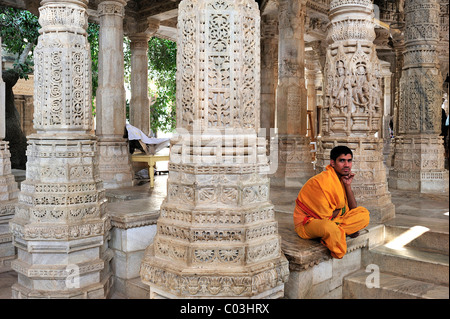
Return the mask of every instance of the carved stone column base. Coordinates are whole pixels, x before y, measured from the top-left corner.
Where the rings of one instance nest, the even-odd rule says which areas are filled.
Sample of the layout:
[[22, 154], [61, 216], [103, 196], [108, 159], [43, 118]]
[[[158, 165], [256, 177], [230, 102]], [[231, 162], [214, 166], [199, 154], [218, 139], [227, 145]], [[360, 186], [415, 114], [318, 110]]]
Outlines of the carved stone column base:
[[15, 211], [15, 206], [17, 203], [17, 199], [12, 200], [4, 201], [0, 201], [0, 273], [12, 270], [11, 269], [11, 263], [17, 256], [16, 250], [13, 244], [12, 239], [12, 234], [9, 229], [9, 222], [14, 215]]
[[395, 213], [395, 207], [391, 201], [391, 195], [388, 190], [385, 166], [383, 162], [383, 139], [372, 137], [322, 137], [318, 142], [317, 167], [318, 172], [322, 171], [330, 162], [330, 152], [332, 148], [338, 145], [344, 145], [349, 147], [353, 153], [353, 163], [352, 172], [356, 173], [352, 185], [352, 189], [359, 206], [365, 206], [370, 212], [371, 221], [379, 222], [383, 222], [394, 217]]
[[312, 161], [310, 142], [310, 138], [303, 136], [283, 135], [278, 137], [278, 166], [276, 172], [270, 176], [272, 186], [295, 187], [299, 188], [303, 186], [309, 178], [315, 175], [315, 171]]
[[[19, 190], [17, 184], [14, 177], [11, 172], [11, 166], [10, 157], [11, 157], [8, 146], [9, 142], [5, 141], [0, 141], [0, 205], [2, 205], [2, 202], [6, 202], [10, 200], [17, 199], [18, 194]], [[1, 206], [0, 217], [5, 214], [3, 206]]]
[[0, 141], [0, 272], [11, 271], [11, 262], [16, 256], [16, 251], [12, 241], [12, 235], [9, 230], [9, 222], [14, 215], [19, 191], [17, 184], [14, 177], [11, 172], [10, 152], [8, 146], [9, 142], [5, 141]]
[[79, 224], [63, 225], [56, 223], [27, 223], [18, 217], [11, 222], [11, 230], [14, 235], [14, 242], [18, 250], [18, 258], [12, 262], [11, 266], [18, 274], [18, 282], [13, 288], [13, 298], [80, 298], [95, 299], [108, 297], [112, 286], [112, 272], [109, 265], [113, 255], [112, 251], [108, 248], [110, 222], [109, 217], [105, 216], [96, 220], [92, 220], [88, 223]]
[[112, 189], [126, 187], [134, 186], [133, 175], [133, 170], [130, 161], [130, 156], [127, 143], [123, 139], [119, 140], [112, 140], [100, 138], [98, 143], [99, 159], [99, 165], [98, 165], [100, 177], [103, 181], [104, 189]]
[[182, 265], [168, 264], [165, 260], [154, 257], [153, 244], [147, 248], [145, 257], [141, 266], [141, 278], [144, 283], [150, 286], [150, 299], [168, 298], [172, 299], [177, 298], [219, 298], [272, 299], [284, 297], [284, 284], [287, 280], [289, 274], [288, 265], [288, 261], [284, 255], [280, 258], [259, 263], [248, 267], [228, 268], [229, 269], [212, 267], [208, 269], [201, 268], [193, 268], [185, 269]]
[[111, 271], [109, 264], [113, 255], [108, 246], [111, 225], [109, 217], [105, 212], [106, 198], [102, 182], [98, 177], [96, 148], [96, 139], [93, 135], [71, 134], [49, 134], [43, 133], [28, 136], [26, 180], [21, 183], [21, 190], [15, 210], [15, 214], [9, 224], [13, 239], [13, 243], [17, 250], [17, 259], [12, 262], [11, 266], [18, 274], [18, 283], [13, 290], [13, 298], [105, 298], [109, 294]]
[[[143, 282], [150, 286], [151, 296], [172, 298], [242, 298], [277, 297], [282, 296], [289, 272], [287, 260], [281, 251], [281, 238], [278, 233], [277, 224], [274, 214], [274, 208], [269, 199], [269, 180], [265, 174], [268, 167], [263, 138], [258, 138], [256, 134], [215, 137], [204, 134], [200, 136], [181, 140], [173, 139], [169, 165], [169, 175], [167, 183], [167, 196], [161, 206], [160, 215], [157, 222], [157, 232], [151, 247], [147, 249], [141, 266], [140, 275]], [[211, 145], [215, 146], [213, 152]]]
[[[12, 295], [14, 299], [105, 299], [109, 298], [111, 293], [113, 284], [113, 280], [112, 273], [109, 273], [102, 281], [101, 283], [94, 284], [83, 288], [70, 290], [66, 291], [62, 290], [58, 291], [41, 291], [33, 289], [30, 289], [18, 283], [14, 284], [12, 287]], [[20, 274], [19, 279], [20, 281]]]
[[442, 141], [442, 137], [435, 135], [410, 135], [404, 136], [396, 137], [395, 144], [395, 150], [394, 165], [390, 172], [389, 187], [400, 190], [406, 190], [417, 191], [423, 193], [443, 193], [449, 191], [449, 171], [444, 168], [444, 153]]
[[[10, 231], [9, 232], [9, 227], [8, 222], [13, 215], [0, 215], [0, 273], [12, 270], [11, 269], [11, 262], [17, 257], [16, 250], [12, 242], [12, 235]], [[0, 209], [10, 210], [11, 207], [14, 213], [14, 207], [13, 205], [5, 207], [4, 203], [0, 203]], [[14, 203], [18, 203], [15, 200]]]

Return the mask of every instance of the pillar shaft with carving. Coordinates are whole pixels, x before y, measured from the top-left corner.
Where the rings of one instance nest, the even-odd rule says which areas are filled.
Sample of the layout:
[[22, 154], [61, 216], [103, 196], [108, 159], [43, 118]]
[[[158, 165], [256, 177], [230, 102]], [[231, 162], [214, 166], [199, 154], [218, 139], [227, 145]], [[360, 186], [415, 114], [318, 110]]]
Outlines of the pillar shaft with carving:
[[131, 93], [130, 108], [129, 112], [130, 116], [130, 124], [140, 129], [149, 137], [151, 130], [150, 119], [150, 100], [148, 94], [148, 40], [155, 34], [159, 27], [159, 21], [148, 20], [136, 21], [133, 18], [126, 21], [127, 34], [130, 40], [131, 52], [131, 70], [130, 81]]
[[353, 150], [354, 157], [353, 170], [356, 174], [353, 184], [353, 189], [359, 205], [366, 206], [371, 212], [371, 219], [377, 221], [384, 221], [394, 216], [394, 209], [388, 189], [385, 169], [383, 162], [383, 142], [381, 138], [381, 121], [383, 112], [380, 67], [373, 42], [375, 38], [373, 18], [373, 5], [371, 0], [357, 0], [349, 2], [338, 0], [331, 1], [329, 14], [330, 22], [327, 38], [329, 44], [324, 72], [324, 94], [325, 100], [322, 122], [322, 136], [319, 141], [317, 166], [319, 170], [323, 170], [329, 163], [330, 150], [337, 145], [346, 145]]
[[275, 127], [276, 97], [276, 92], [278, 68], [278, 24], [277, 17], [266, 15], [262, 16], [261, 27], [261, 110], [260, 114], [261, 118], [261, 128], [265, 130], [266, 139], [269, 139], [270, 133], [270, 129]]
[[265, 152], [265, 138], [256, 136], [259, 129], [260, 77], [260, 14], [255, 0], [184, 0], [179, 4], [177, 51], [178, 66], [177, 73], [177, 137], [173, 138], [170, 157], [167, 196], [161, 206], [161, 214], [157, 224], [157, 232], [153, 244], [147, 248], [141, 267], [141, 280], [150, 286], [150, 297], [183, 298], [273, 298], [282, 296], [288, 273], [288, 263], [281, 251], [280, 238], [272, 204], [269, 199], [268, 161]]
[[279, 154], [277, 171], [271, 177], [271, 184], [275, 186], [300, 187], [315, 174], [310, 151], [310, 138], [306, 136], [307, 130], [307, 92], [305, 82], [305, 47], [304, 40], [306, 5], [306, 1], [279, 0], [279, 18], [278, 83], [276, 91], [277, 107], [277, 128], [279, 145], [278, 146]]
[[112, 283], [112, 274], [109, 266], [112, 255], [108, 247], [110, 223], [105, 211], [106, 200], [103, 185], [98, 173], [96, 136], [92, 135], [91, 80], [91, 62], [89, 44], [87, 40], [87, 1], [59, 1], [43, 0], [41, 4], [39, 22], [42, 28], [34, 54], [34, 73], [35, 85], [34, 108], [34, 127], [38, 133], [28, 136], [26, 180], [22, 183], [15, 215], [10, 224], [10, 229], [13, 234], [14, 243], [18, 250], [18, 257], [11, 266], [18, 274], [18, 282], [12, 288], [13, 298], [105, 298], [109, 293]]
[[147, 54], [148, 50], [148, 41], [150, 37], [146, 35], [136, 36], [138, 35], [130, 36], [131, 56], [131, 70], [130, 81], [131, 91], [130, 108], [129, 112], [130, 116], [130, 124], [138, 128], [148, 136], [150, 136], [150, 100], [148, 94], [148, 58]]
[[98, 13], [100, 22], [99, 39], [98, 80], [98, 87], [96, 97], [96, 133], [98, 137], [99, 165], [100, 176], [106, 189], [133, 186], [133, 177], [126, 140], [123, 137], [125, 130], [126, 117], [125, 102], [124, 74], [123, 35], [123, 23], [125, 0], [108, 0], [99, 2]]
[[439, 136], [441, 129], [442, 78], [440, 73], [437, 46], [439, 39], [439, 4], [437, 0], [410, 0], [405, 3], [405, 49], [404, 62], [400, 84], [400, 97], [398, 115], [398, 129], [395, 142], [394, 164], [390, 174], [390, 182], [389, 186], [397, 189], [412, 190], [423, 192], [443, 192], [448, 191], [448, 171], [444, 167], [444, 150], [442, 138]]

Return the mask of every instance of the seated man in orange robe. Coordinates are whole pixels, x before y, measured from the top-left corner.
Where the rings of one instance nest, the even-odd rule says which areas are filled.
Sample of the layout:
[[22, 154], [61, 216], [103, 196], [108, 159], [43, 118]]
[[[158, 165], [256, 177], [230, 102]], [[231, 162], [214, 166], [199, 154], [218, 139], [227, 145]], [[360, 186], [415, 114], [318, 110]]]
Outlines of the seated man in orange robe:
[[326, 170], [308, 180], [301, 189], [296, 200], [296, 205], [293, 216], [296, 233], [303, 239], [321, 238], [321, 242], [330, 250], [331, 254], [334, 258], [342, 258], [347, 251], [346, 236], [355, 237], [359, 234], [359, 231], [367, 226], [369, 222], [369, 211], [363, 207], [358, 207], [351, 187], [354, 175], [351, 171], [353, 154], [347, 146], [337, 146], [331, 150], [330, 157], [330, 165], [326, 166]]

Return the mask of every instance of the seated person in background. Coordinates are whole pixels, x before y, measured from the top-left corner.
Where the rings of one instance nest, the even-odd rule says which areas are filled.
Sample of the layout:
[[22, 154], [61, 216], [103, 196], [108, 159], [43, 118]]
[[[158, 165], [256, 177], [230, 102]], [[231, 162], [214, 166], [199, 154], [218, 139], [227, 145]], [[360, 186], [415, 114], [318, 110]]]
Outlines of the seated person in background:
[[293, 214], [295, 231], [300, 237], [305, 239], [320, 238], [322, 243], [330, 250], [332, 257], [340, 259], [344, 256], [347, 250], [346, 236], [355, 237], [359, 234], [359, 230], [365, 228], [369, 223], [369, 211], [363, 207], [358, 207], [351, 187], [354, 175], [351, 171], [353, 155], [351, 150], [345, 146], [337, 146], [331, 150], [330, 157], [330, 165], [326, 166], [326, 170], [311, 178], [307, 181], [301, 189], [296, 200], [296, 206]]
[[128, 138], [129, 141], [130, 153], [134, 153], [134, 149], [138, 149], [146, 154], [151, 155], [155, 155], [157, 152], [170, 145], [170, 138], [151, 138], [146, 135], [139, 129], [127, 123], [126, 126], [125, 138]]

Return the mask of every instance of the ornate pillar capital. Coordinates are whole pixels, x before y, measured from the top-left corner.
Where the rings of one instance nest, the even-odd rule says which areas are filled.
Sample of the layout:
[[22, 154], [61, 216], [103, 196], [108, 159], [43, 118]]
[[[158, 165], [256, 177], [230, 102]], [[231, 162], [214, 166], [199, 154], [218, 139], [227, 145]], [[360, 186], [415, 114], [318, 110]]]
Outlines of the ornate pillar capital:
[[160, 26], [160, 21], [152, 18], [138, 20], [131, 18], [126, 17], [124, 25], [124, 32], [133, 42], [133, 38], [138, 41], [138, 37], [148, 37], [147, 41], [157, 32]]
[[125, 17], [125, 11], [124, 7], [125, 7], [128, 1], [129, 0], [105, 0], [100, 2], [98, 5], [97, 12], [99, 16], [100, 17], [104, 15], [117, 15], [121, 17]]

